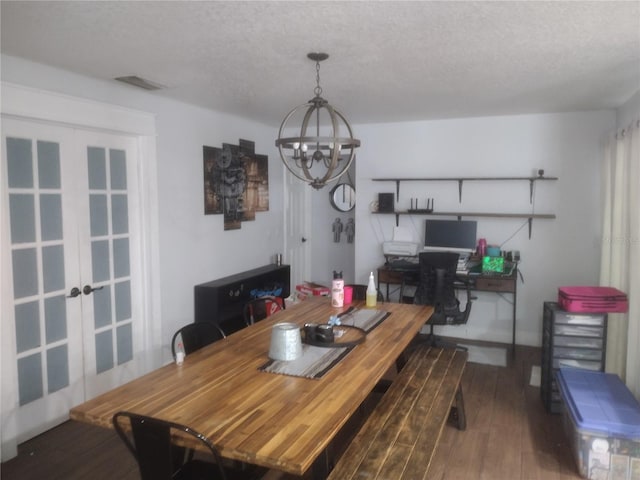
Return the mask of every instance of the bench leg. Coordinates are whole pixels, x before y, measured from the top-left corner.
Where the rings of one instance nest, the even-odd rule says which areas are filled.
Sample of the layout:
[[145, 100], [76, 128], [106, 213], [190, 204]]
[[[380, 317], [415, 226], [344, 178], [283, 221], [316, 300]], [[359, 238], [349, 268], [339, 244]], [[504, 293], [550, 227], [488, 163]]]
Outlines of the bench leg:
[[464, 406], [464, 402], [462, 389], [462, 385], [459, 385], [455, 397], [455, 405], [457, 420], [457, 428], [462, 431], [466, 429], [466, 416]]
[[406, 351], [403, 351], [398, 357], [395, 362], [396, 368], [396, 370], [398, 373], [403, 369], [407, 362], [407, 356]]

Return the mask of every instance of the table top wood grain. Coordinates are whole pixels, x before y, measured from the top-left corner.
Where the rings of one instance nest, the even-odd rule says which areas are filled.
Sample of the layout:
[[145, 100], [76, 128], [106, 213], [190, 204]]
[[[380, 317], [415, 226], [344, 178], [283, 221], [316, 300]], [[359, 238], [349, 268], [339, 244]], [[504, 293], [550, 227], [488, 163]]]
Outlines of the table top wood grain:
[[271, 327], [277, 322], [312, 323], [326, 323], [330, 315], [345, 310], [331, 307], [328, 297], [313, 297], [304, 301], [187, 356], [182, 366], [172, 363], [73, 408], [69, 413], [72, 419], [112, 429], [111, 418], [117, 411], [126, 410], [188, 425], [208, 437], [216, 446], [223, 457], [299, 475], [306, 472], [414, 337], [431, 314], [433, 307], [390, 303], [378, 304], [377, 308], [392, 314], [367, 335], [366, 341], [356, 347], [326, 374], [317, 380], [263, 372], [258, 368], [268, 361]]

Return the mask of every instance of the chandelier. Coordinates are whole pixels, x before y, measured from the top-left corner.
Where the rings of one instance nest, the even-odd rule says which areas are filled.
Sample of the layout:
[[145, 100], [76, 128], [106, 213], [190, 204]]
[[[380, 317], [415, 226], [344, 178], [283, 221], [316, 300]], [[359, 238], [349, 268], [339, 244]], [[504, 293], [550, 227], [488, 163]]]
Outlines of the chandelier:
[[[321, 97], [322, 91], [320, 84], [320, 63], [330, 56], [325, 53], [310, 53], [306, 56], [316, 63], [316, 86], [314, 90], [315, 97], [305, 104], [297, 106], [286, 115], [279, 129], [278, 138], [275, 143], [279, 150], [280, 156], [287, 169], [296, 177], [308, 183], [314, 188], [319, 189], [346, 173], [355, 158], [355, 149], [360, 146], [360, 140], [354, 138], [350, 124], [342, 114]], [[285, 137], [285, 133], [293, 136]], [[341, 132], [346, 135], [341, 137]]]

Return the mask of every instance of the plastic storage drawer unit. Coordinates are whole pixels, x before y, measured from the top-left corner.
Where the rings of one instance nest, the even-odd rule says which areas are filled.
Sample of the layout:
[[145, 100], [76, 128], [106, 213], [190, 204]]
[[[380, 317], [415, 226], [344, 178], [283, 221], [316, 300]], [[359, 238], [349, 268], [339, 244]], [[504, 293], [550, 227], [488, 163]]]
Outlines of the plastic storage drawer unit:
[[595, 480], [634, 480], [640, 478], [640, 405], [617, 375], [570, 368], [560, 368], [557, 374], [558, 384], [564, 404], [563, 413], [563, 422], [567, 433], [571, 441], [573, 451], [580, 473], [583, 477]]
[[543, 317], [543, 337], [541, 367], [541, 397], [548, 412], [558, 414], [562, 413], [562, 401], [555, 377], [559, 367], [572, 367], [598, 371], [604, 371], [605, 360], [607, 313], [573, 313], [562, 310], [556, 302], [544, 302]]

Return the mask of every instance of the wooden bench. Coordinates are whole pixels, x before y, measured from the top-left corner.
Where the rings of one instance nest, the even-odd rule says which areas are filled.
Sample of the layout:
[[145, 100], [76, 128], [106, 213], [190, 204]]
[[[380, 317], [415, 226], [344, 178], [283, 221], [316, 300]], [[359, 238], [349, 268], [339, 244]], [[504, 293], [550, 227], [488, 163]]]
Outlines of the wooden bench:
[[427, 473], [439, 439], [455, 401], [458, 429], [465, 430], [466, 422], [461, 385], [461, 379], [467, 359], [467, 352], [451, 349], [442, 349], [426, 346], [418, 346], [411, 354], [407, 362], [346, 450], [327, 479], [334, 480], [365, 479], [414, 480], [427, 478]]

